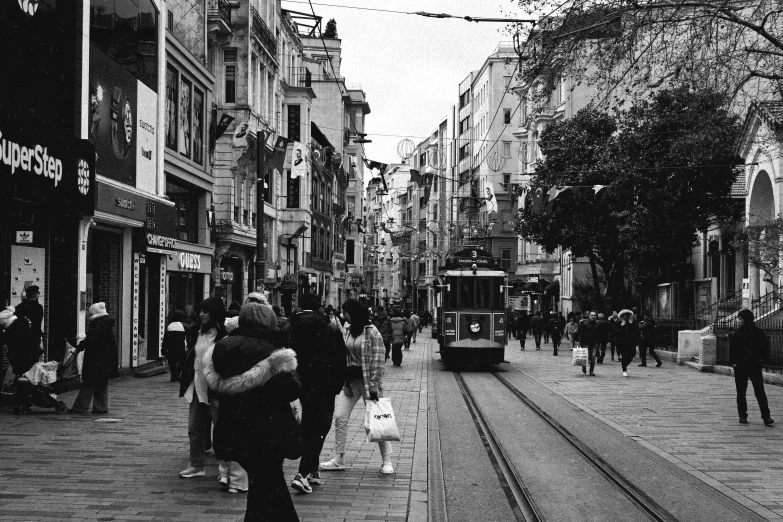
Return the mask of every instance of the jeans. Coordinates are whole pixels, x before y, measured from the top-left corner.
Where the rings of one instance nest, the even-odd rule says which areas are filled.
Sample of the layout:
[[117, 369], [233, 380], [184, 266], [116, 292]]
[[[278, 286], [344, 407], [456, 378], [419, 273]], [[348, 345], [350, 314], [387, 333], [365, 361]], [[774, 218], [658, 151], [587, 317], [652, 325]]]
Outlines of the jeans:
[[[345, 453], [348, 423], [353, 409], [360, 398], [364, 401], [364, 384], [363, 379], [351, 379], [336, 398], [334, 415], [335, 443], [334, 451], [336, 455], [341, 455]], [[380, 451], [383, 456], [389, 455], [391, 451], [391, 444], [387, 441], [378, 442]], [[398, 350], [400, 345], [395, 345]]]
[[384, 342], [385, 350], [385, 359], [388, 360], [390, 356], [391, 345], [391, 341], [386, 339], [382, 342]]
[[738, 365], [734, 368], [734, 373], [737, 396], [737, 405], [740, 418], [747, 418], [747, 409], [746, 393], [749, 379], [752, 383], [762, 418], [766, 419], [770, 417], [770, 412], [767, 399], [764, 388], [764, 383], [762, 375], [762, 366], [758, 364], [749, 363]]
[[598, 362], [602, 363], [604, 359], [606, 350], [606, 345], [608, 344], [604, 341], [599, 341], [597, 345], [597, 356]]
[[[596, 358], [596, 344], [589, 344], [587, 345], [583, 345], [582, 347], [587, 349], [588, 360], [589, 366], [589, 372], [592, 374], [594, 370]], [[585, 369], [583, 366], [583, 372]]]
[[211, 427], [213, 419], [213, 414], [216, 414], [216, 408], [204, 403], [200, 403], [195, 393], [189, 408], [188, 429], [188, 434], [190, 446], [190, 465], [197, 468], [204, 468], [205, 452], [207, 445], [207, 440]]
[[94, 379], [84, 380], [81, 385], [79, 393], [73, 404], [72, 411], [79, 413], [85, 413], [92, 402], [93, 412], [98, 413], [104, 413], [108, 412], [109, 404], [108, 379], [104, 378], [101, 379]]
[[327, 397], [309, 397], [303, 394], [300, 398], [302, 405], [302, 419], [301, 428], [304, 444], [303, 452], [299, 465], [298, 472], [303, 476], [307, 476], [310, 472], [318, 472], [319, 457], [326, 437], [331, 427], [332, 420], [335, 407], [335, 398], [326, 392]]
[[290, 495], [283, 471], [283, 457], [279, 455], [264, 455], [254, 459], [242, 462], [248, 473], [249, 483], [246, 512], [244, 522], [300, 522]]
[[403, 343], [393, 343], [392, 346], [392, 360], [393, 364], [397, 365], [401, 365], [403, 357], [402, 350]]
[[411, 339], [412, 334], [405, 334], [405, 338], [404, 343], [405, 349], [410, 349]]

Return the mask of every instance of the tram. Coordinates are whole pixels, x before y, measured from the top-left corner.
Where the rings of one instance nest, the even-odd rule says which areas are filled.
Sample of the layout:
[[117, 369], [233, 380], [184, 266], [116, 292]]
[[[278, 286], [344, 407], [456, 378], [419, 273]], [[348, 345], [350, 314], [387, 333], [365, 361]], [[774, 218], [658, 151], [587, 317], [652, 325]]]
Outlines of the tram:
[[441, 359], [447, 364], [461, 362], [475, 361], [498, 364], [504, 361], [504, 352], [507, 342], [506, 325], [507, 291], [507, 273], [500, 268], [500, 260], [487, 251], [476, 248], [459, 251], [446, 259], [445, 272], [438, 285], [441, 306], [437, 308], [437, 333]]

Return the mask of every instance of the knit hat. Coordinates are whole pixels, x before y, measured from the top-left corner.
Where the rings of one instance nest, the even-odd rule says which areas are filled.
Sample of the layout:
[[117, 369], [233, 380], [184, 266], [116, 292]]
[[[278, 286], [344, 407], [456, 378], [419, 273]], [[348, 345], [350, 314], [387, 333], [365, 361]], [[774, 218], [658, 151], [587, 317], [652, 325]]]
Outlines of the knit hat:
[[277, 317], [270, 306], [256, 303], [248, 303], [242, 307], [239, 316], [239, 326], [242, 328], [254, 328], [269, 332], [277, 330]]
[[237, 312], [241, 310], [241, 306], [239, 302], [235, 300], [233, 300], [228, 309], [229, 310], [233, 311], [237, 311]]
[[7, 309], [0, 311], [0, 325], [4, 328], [8, 326], [14, 316], [14, 312], [10, 310]]
[[89, 309], [90, 316], [88, 321], [92, 321], [100, 317], [107, 316], [108, 314], [106, 310], [106, 305], [102, 302], [92, 304]]
[[219, 324], [223, 324], [225, 321], [225, 316], [226, 312], [221, 298], [216, 296], [211, 296], [200, 303], [199, 309], [209, 314], [212, 320]]
[[754, 315], [751, 310], [750, 310], [746, 308], [741, 310], [738, 313], [738, 317], [743, 319], [744, 320], [746, 324], [750, 324], [754, 322], [755, 318]]

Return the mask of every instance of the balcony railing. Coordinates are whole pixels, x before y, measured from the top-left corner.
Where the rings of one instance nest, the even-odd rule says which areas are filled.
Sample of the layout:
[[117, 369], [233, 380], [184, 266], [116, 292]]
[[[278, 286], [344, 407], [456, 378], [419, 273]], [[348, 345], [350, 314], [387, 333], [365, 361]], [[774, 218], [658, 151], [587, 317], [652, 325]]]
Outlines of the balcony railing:
[[208, 0], [207, 15], [209, 23], [216, 25], [218, 33], [231, 33], [231, 11], [232, 9], [228, 0]]
[[288, 75], [286, 79], [289, 86], [296, 87], [311, 87], [312, 81], [312, 76], [309, 70], [305, 67], [289, 67]]
[[255, 8], [251, 7], [253, 35], [274, 59], [276, 59], [277, 53], [277, 40]]

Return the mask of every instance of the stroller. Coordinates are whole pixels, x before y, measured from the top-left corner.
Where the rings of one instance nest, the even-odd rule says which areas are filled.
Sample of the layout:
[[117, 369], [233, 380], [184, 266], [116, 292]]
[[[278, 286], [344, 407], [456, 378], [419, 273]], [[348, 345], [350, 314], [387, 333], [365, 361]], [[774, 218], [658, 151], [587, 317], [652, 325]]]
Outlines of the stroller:
[[68, 408], [64, 402], [58, 400], [57, 394], [66, 391], [65, 383], [78, 372], [74, 350], [67, 350], [63, 362], [52, 361], [45, 363], [37, 363], [27, 372], [18, 378], [16, 385], [17, 400], [12, 412], [21, 416], [27, 413], [33, 405], [43, 408], [54, 408], [59, 415], [68, 413]]

